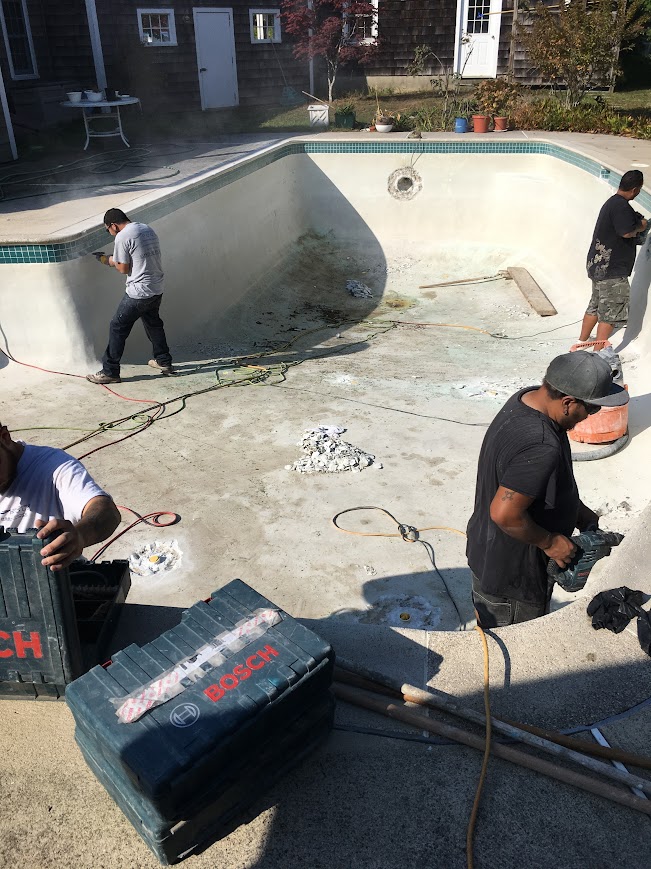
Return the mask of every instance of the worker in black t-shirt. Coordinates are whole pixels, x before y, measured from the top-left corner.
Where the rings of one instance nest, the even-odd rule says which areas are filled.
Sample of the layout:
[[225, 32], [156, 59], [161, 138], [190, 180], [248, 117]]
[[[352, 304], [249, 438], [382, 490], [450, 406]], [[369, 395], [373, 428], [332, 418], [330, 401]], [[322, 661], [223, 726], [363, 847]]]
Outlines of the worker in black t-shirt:
[[592, 281], [592, 295], [584, 316], [579, 341], [588, 341], [593, 328], [598, 323], [596, 340], [607, 340], [615, 328], [625, 326], [628, 319], [630, 288], [628, 280], [634, 266], [636, 254], [636, 246], [647, 227], [647, 220], [629, 204], [640, 192], [644, 183], [643, 174], [637, 170], [630, 170], [622, 176], [618, 190], [602, 207], [598, 217], [587, 257], [587, 275]]
[[569, 538], [576, 528], [583, 530], [598, 523], [598, 516], [581, 502], [573, 473], [571, 453], [567, 432], [602, 406], [620, 406], [628, 403], [628, 392], [613, 382], [610, 364], [597, 353], [578, 351], [558, 356], [550, 363], [541, 386], [525, 388], [511, 397], [488, 428], [479, 457], [474, 511], [467, 528], [467, 556], [472, 575], [472, 594], [478, 621], [485, 628], [499, 627], [536, 618], [547, 613], [553, 585], [547, 578], [547, 566], [550, 558], [563, 568], [571, 559], [576, 547]]

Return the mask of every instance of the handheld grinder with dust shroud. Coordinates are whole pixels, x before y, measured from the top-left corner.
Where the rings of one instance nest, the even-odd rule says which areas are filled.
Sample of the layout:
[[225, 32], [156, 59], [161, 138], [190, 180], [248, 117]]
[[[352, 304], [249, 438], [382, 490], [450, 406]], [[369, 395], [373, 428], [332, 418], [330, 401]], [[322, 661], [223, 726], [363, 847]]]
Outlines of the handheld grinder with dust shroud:
[[594, 527], [570, 538], [576, 547], [575, 554], [567, 567], [562, 568], [551, 558], [547, 568], [548, 576], [561, 586], [565, 591], [572, 592], [580, 591], [585, 585], [591, 570], [599, 559], [610, 555], [612, 547], [618, 545], [625, 535], [615, 532], [604, 531]]

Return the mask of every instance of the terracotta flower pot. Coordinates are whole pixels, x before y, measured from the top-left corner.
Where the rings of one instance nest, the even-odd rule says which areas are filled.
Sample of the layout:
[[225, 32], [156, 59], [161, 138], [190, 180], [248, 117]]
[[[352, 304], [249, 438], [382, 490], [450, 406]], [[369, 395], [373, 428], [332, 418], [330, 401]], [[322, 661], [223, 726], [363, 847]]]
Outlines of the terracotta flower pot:
[[497, 132], [507, 131], [508, 123], [507, 117], [501, 116], [495, 116], [494, 119], [494, 131]]
[[486, 115], [472, 115], [473, 127], [473, 131], [476, 133], [487, 133], [488, 131], [490, 117]]

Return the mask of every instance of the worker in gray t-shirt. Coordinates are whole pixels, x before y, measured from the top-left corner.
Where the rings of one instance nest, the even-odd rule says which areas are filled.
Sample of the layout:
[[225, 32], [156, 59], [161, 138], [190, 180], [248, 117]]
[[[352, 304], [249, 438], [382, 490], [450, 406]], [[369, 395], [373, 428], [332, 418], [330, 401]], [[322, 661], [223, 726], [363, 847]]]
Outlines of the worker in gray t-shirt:
[[143, 223], [133, 222], [119, 208], [108, 209], [104, 217], [105, 230], [116, 240], [112, 257], [102, 253], [95, 254], [99, 261], [126, 275], [126, 292], [110, 324], [109, 341], [102, 360], [103, 366], [99, 373], [86, 375], [89, 381], [98, 384], [120, 383], [120, 362], [127, 339], [135, 322], [141, 319], [147, 335], [152, 344], [154, 358], [147, 364], [165, 375], [173, 375], [174, 371], [162, 321], [159, 312], [164, 287], [159, 238], [151, 227]]

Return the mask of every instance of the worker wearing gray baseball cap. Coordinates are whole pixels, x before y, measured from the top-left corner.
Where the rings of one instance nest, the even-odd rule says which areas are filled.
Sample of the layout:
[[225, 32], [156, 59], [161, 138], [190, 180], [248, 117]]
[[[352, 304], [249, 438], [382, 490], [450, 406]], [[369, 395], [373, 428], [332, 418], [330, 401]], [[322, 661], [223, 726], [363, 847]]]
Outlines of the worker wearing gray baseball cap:
[[622, 406], [630, 400], [627, 391], [614, 382], [610, 364], [595, 352], [577, 351], [557, 356], [549, 365], [541, 386], [522, 389], [509, 399], [488, 428], [479, 456], [474, 510], [467, 529], [467, 556], [472, 575], [472, 596], [478, 620], [482, 627], [498, 627], [538, 618], [547, 612], [553, 588], [548, 581], [547, 564], [551, 557], [563, 568], [571, 559], [576, 547], [569, 538], [576, 528], [581, 531], [598, 524], [598, 516], [581, 502], [573, 472], [568, 431], [602, 407]]

